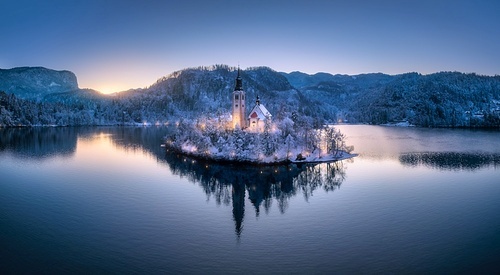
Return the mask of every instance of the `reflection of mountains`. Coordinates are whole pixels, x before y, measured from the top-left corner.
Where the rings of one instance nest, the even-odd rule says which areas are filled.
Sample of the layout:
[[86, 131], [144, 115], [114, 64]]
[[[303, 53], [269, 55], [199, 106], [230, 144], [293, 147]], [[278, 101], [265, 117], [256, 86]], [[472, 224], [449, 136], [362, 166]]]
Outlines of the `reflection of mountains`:
[[258, 216], [263, 208], [267, 214], [275, 200], [280, 211], [284, 213], [291, 197], [302, 194], [306, 200], [317, 190], [321, 188], [327, 191], [332, 191], [339, 187], [345, 178], [345, 168], [342, 162], [312, 165], [264, 166], [228, 165], [191, 159], [177, 154], [166, 152], [164, 148], [160, 147], [162, 140], [168, 133], [170, 129], [163, 127], [35, 127], [32, 128], [6, 128], [0, 129], [0, 152], [9, 151], [20, 157], [28, 157], [43, 158], [55, 156], [72, 156], [76, 150], [77, 139], [91, 139], [102, 134], [109, 135], [114, 145], [123, 150], [138, 150], [146, 152], [155, 156], [159, 162], [168, 164], [173, 174], [182, 176], [193, 182], [198, 183], [207, 195], [214, 198], [218, 204], [232, 205], [236, 231], [239, 237], [241, 232], [244, 217], [245, 199], [247, 195]]
[[322, 188], [327, 191], [332, 191], [339, 187], [345, 178], [345, 169], [342, 162], [301, 165], [263, 166], [231, 165], [195, 160], [175, 153], [167, 152], [166, 160], [173, 174], [186, 177], [191, 181], [199, 183], [208, 196], [213, 196], [218, 204], [227, 204], [232, 203], [237, 236], [241, 234], [245, 205], [245, 197], [247, 193], [250, 201], [254, 207], [257, 217], [260, 213], [262, 207], [268, 213], [275, 199], [280, 212], [284, 213], [288, 206], [289, 199], [299, 193], [303, 194], [307, 201], [316, 189]]
[[165, 151], [160, 145], [162, 143], [163, 139], [170, 131], [170, 129], [165, 127], [112, 127], [106, 129], [105, 133], [110, 133], [113, 144], [126, 150], [141, 150], [156, 156], [157, 159], [163, 159]]
[[0, 129], [0, 152], [5, 151], [11, 151], [21, 157], [45, 158], [58, 155], [63, 156], [70, 156], [75, 152], [78, 133], [81, 128], [67, 127], [60, 128], [50, 127], [27, 127], [25, 128], [6, 128]]
[[73, 155], [76, 149], [78, 139], [88, 139], [100, 134], [109, 134], [115, 145], [130, 150], [143, 150], [152, 153], [158, 157], [163, 158], [164, 152], [159, 145], [162, 139], [168, 132], [167, 128], [145, 127], [23, 127], [21, 128], [0, 128], [0, 152], [5, 151], [10, 151], [19, 157], [44, 158], [58, 156], [68, 157]]
[[445, 170], [475, 170], [487, 166], [492, 165], [495, 167], [500, 167], [500, 154], [476, 153], [445, 152], [444, 152], [425, 152], [421, 153], [408, 153], [400, 155], [399, 159], [402, 164], [409, 166], [416, 166], [423, 165], [434, 168]]

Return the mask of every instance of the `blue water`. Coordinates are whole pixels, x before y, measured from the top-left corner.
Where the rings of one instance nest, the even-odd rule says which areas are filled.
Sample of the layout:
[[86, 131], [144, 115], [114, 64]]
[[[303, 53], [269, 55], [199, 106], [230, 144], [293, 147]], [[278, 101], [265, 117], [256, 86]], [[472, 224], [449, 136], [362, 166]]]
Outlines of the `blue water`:
[[500, 266], [500, 132], [444, 129], [429, 129], [342, 125], [340, 129], [359, 155], [353, 159], [332, 164], [266, 167], [229, 166], [202, 162], [167, 152], [160, 146], [161, 138], [170, 131], [166, 128], [64, 128], [0, 129], [0, 273], [204, 273], [426, 273], [499, 273]]

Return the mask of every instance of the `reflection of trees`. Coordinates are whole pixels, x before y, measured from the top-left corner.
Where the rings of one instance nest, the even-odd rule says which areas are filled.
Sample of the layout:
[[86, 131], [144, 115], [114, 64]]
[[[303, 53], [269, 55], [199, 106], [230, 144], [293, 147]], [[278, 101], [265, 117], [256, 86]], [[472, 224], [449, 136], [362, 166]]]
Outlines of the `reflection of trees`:
[[426, 152], [422, 153], [412, 153], [402, 154], [399, 158], [401, 163], [408, 166], [415, 166], [424, 165], [433, 168], [445, 170], [475, 170], [486, 166], [493, 165], [496, 167], [500, 166], [500, 154], [476, 153], [443, 152]]
[[297, 186], [301, 189], [304, 196], [307, 202], [313, 192], [313, 191], [321, 187], [326, 191], [332, 191], [340, 187], [341, 184], [345, 178], [345, 171], [343, 162], [333, 162], [331, 163], [326, 163], [318, 165], [307, 165], [304, 170], [299, 174], [295, 180]]
[[164, 158], [164, 151], [160, 146], [163, 137], [168, 133], [169, 129], [164, 127], [156, 128], [158, 127], [22, 127], [20, 128], [0, 128], [0, 152], [8, 150], [20, 157], [30, 157], [41, 158], [57, 156], [70, 156], [75, 152], [78, 139], [88, 139], [100, 134], [109, 134], [113, 143], [117, 146], [126, 150], [142, 150], [150, 153], [160, 158]]
[[60, 128], [50, 127], [23, 127], [21, 128], [0, 128], [0, 152], [6, 150], [14, 152], [18, 157], [43, 158], [59, 155], [64, 156], [70, 156], [75, 152], [77, 140], [77, 137], [81, 129], [73, 127], [64, 127]]
[[166, 162], [170, 169], [172, 174], [187, 178], [189, 181], [200, 184], [208, 199], [213, 198], [217, 204], [232, 205], [236, 233], [239, 237], [242, 231], [245, 208], [245, 201], [246, 195], [255, 210], [256, 216], [260, 215], [262, 208], [267, 214], [275, 201], [280, 212], [284, 213], [288, 207], [289, 199], [301, 192], [307, 201], [316, 189], [322, 188], [326, 191], [332, 191], [339, 187], [345, 178], [345, 168], [342, 162], [338, 162], [318, 164], [313, 164], [270, 166], [260, 166], [236, 164], [227, 164], [193, 159], [177, 153], [167, 151], [159, 146], [159, 142], [167, 135], [169, 129], [161, 128], [113, 128], [112, 138], [115, 144], [128, 149], [133, 148], [134, 150], [139, 148], [155, 155], [159, 161]]
[[232, 205], [236, 234], [240, 236], [243, 226], [246, 195], [254, 208], [258, 217], [262, 210], [268, 213], [275, 202], [280, 212], [284, 213], [288, 207], [290, 199], [301, 192], [307, 201], [317, 189], [322, 188], [326, 191], [332, 191], [340, 186], [345, 177], [345, 168], [342, 162], [311, 164], [271, 166], [261, 166], [226, 164], [196, 160], [174, 153], [166, 151], [160, 145], [163, 139], [169, 132], [169, 128], [141, 127], [34, 127], [32, 128], [6, 128], [0, 129], [0, 151], [11, 151], [20, 156], [37, 157], [44, 157], [62, 155], [71, 155], [75, 152], [78, 139], [88, 139], [103, 134], [109, 135], [114, 145], [125, 150], [139, 150], [155, 156], [159, 162], [166, 163], [173, 174], [185, 177], [192, 182], [198, 183], [209, 198], [213, 198], [217, 204]]
[[157, 157], [157, 159], [163, 159], [164, 155], [164, 150], [160, 146], [163, 139], [169, 132], [169, 128], [163, 127], [111, 127], [107, 128], [97, 128], [111, 135], [111, 139], [114, 145], [121, 148], [132, 151], [140, 150], [151, 154]]
[[192, 159], [183, 155], [167, 151], [165, 159], [173, 174], [185, 177], [189, 180], [200, 184], [208, 198], [213, 197], [217, 204], [228, 205], [232, 203], [236, 235], [241, 235], [245, 205], [245, 195], [248, 194], [248, 198], [255, 210], [256, 216], [260, 215], [261, 209], [268, 213], [275, 200], [280, 213], [284, 213], [288, 207], [290, 198], [301, 192], [307, 200], [312, 196], [313, 192], [321, 188], [328, 192], [337, 189], [345, 178], [345, 168], [342, 162], [338, 162], [318, 164], [313, 164], [270, 166], [257, 166], [237, 164], [223, 164]]

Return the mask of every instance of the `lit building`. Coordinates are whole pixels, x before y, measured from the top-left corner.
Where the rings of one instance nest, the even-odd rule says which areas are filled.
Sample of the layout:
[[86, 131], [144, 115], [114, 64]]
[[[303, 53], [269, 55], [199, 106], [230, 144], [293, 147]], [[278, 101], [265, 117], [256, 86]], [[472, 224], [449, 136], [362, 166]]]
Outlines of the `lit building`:
[[238, 126], [242, 129], [249, 128], [250, 131], [263, 132], [265, 125], [267, 119], [270, 123], [272, 116], [270, 113], [263, 104], [262, 105], [258, 96], [257, 97], [256, 104], [247, 117], [246, 118], [245, 99], [245, 93], [242, 87], [242, 79], [240, 74], [240, 70], [238, 67], [238, 73], [237, 75], [235, 88], [233, 92], [232, 99], [232, 121], [231, 125], [234, 130]]
[[255, 131], [262, 132], [264, 129], [266, 121], [267, 119], [269, 123], [272, 117], [270, 113], [263, 104], [260, 103], [260, 100], [258, 96], [257, 97], [256, 104], [252, 110], [251, 111], [248, 117], [249, 123], [249, 127], [251, 131]]
[[243, 129], [247, 127], [245, 111], [245, 93], [242, 87], [242, 79], [240, 75], [240, 70], [238, 67], [238, 75], [237, 75], [235, 88], [233, 92], [232, 99], [232, 126], [234, 130], [238, 126]]

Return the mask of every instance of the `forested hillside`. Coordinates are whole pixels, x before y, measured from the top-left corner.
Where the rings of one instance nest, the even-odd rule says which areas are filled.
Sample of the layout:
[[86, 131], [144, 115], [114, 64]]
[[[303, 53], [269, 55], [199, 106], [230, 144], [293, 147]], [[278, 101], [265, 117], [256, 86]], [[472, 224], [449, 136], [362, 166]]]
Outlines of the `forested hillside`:
[[[500, 76], [485, 76], [452, 72], [444, 72], [427, 75], [412, 73], [397, 75], [387, 75], [379, 73], [350, 76], [321, 73], [310, 75], [298, 72], [279, 73], [267, 67], [255, 67], [241, 71], [248, 109], [252, 108], [257, 95], [277, 120], [288, 117], [299, 123], [319, 125], [326, 122], [340, 122], [380, 124], [405, 121], [418, 126], [443, 127], [500, 127]], [[160, 124], [176, 122], [182, 119], [196, 119], [200, 117], [216, 117], [229, 114], [231, 106], [230, 97], [234, 88], [237, 68], [223, 65], [191, 68], [175, 72], [162, 78], [146, 89], [130, 90], [106, 96], [94, 90], [79, 89], [74, 74], [66, 71], [55, 71], [43, 68], [18, 68], [0, 71], [0, 105], [0, 125], [6, 126], [55, 125], [75, 125]]]
[[360, 123], [382, 124], [401, 121], [406, 121], [417, 126], [432, 127], [456, 127], [460, 126], [499, 127], [500, 123], [500, 76], [484, 76], [454, 72], [442, 72], [428, 75], [413, 73], [392, 76], [381, 74], [369, 74], [353, 76], [331, 75], [306, 75], [294, 73], [284, 74], [291, 83], [297, 83], [308, 84], [298, 89], [309, 99], [314, 100], [319, 110], [327, 120]]
[[373, 89], [363, 97], [358, 97], [349, 110], [353, 120], [374, 123], [382, 123], [401, 120], [407, 120], [413, 124], [421, 126], [442, 126], [446, 127], [465, 126], [499, 125], [500, 105], [500, 77], [490, 77], [452, 72], [445, 72], [423, 76], [415, 73], [400, 75], [393, 81], [384, 86]]

